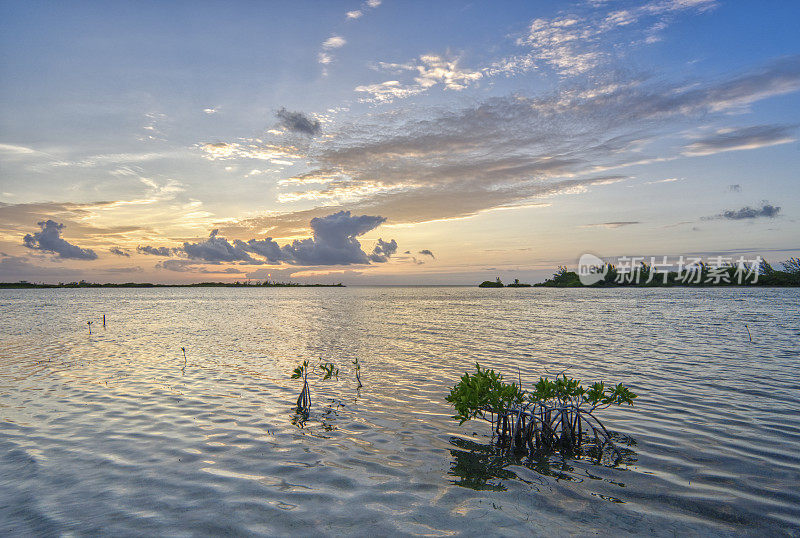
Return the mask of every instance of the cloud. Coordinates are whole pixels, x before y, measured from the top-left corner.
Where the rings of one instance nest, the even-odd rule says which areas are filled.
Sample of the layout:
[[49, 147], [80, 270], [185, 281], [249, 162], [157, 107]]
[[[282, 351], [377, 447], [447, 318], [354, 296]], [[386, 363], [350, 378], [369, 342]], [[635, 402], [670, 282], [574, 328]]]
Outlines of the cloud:
[[131, 234], [146, 232], [151, 232], [149, 228], [133, 224], [115, 224], [103, 225], [97, 224], [106, 212], [131, 203], [131, 201], [100, 201], [86, 203], [52, 202], [12, 204], [0, 203], [0, 231], [8, 235], [24, 234], [28, 232], [30, 227], [30, 222], [36, 222], [43, 214], [69, 227], [70, 235], [76, 239], [104, 240], [110, 243], [128, 239]]
[[421, 93], [425, 90], [419, 86], [404, 86], [397, 80], [391, 80], [380, 83], [365, 85], [360, 85], [355, 88], [355, 92], [368, 93], [370, 97], [362, 99], [363, 101], [380, 102], [391, 102], [396, 99], [403, 98]]
[[782, 208], [765, 203], [762, 203], [761, 207], [752, 208], [748, 206], [737, 210], [726, 210], [717, 218], [722, 218], [732, 220], [737, 220], [752, 219], [764, 217], [769, 218], [773, 218], [777, 217]]
[[218, 107], [209, 107], [211, 108], [207, 108], [203, 109], [203, 112], [208, 115], [211, 115], [217, 113], [219, 109]]
[[267, 259], [268, 263], [276, 264], [284, 260], [284, 255], [279, 244], [270, 238], [261, 240], [253, 239], [246, 241], [234, 240], [234, 245], [242, 250], [254, 253]]
[[31, 148], [25, 146], [10, 144], [0, 143], [0, 153], [12, 155], [34, 155], [39, 153], [39, 152]]
[[670, 183], [680, 181], [681, 181], [681, 178], [678, 178], [674, 177], [672, 178], [668, 178], [646, 182], [645, 184], [651, 184]]
[[333, 49], [340, 48], [346, 44], [346, 40], [340, 36], [333, 35], [329, 38], [323, 42], [322, 47], [327, 50]]
[[156, 264], [155, 269], [162, 269], [175, 272], [194, 272], [195, 270], [201, 262], [189, 260], [170, 259], [172, 260], [165, 260]]
[[652, 43], [659, 40], [658, 33], [666, 28], [677, 13], [690, 11], [703, 12], [715, 7], [716, 0], [657, 0], [607, 12], [600, 3], [600, 9], [583, 13], [561, 14], [552, 18], [537, 18], [531, 22], [525, 35], [517, 39], [517, 45], [526, 48], [527, 52], [498, 60], [484, 71], [487, 75], [512, 74], [546, 66], [562, 76], [574, 76], [583, 75], [599, 67], [612, 58], [609, 48], [616, 53], [621, 48], [608, 45], [621, 44], [631, 45]]
[[145, 271], [141, 266], [130, 266], [128, 267], [113, 267], [101, 269], [105, 273], [117, 274], [122, 273], [122, 274], [129, 273], [140, 273]]
[[[311, 220], [312, 237], [308, 239], [296, 240], [282, 248], [284, 260], [290, 263], [300, 265], [334, 265], [369, 264], [369, 258], [362, 249], [357, 237], [367, 233], [386, 221], [385, 217], [364, 215], [358, 216], [351, 215], [350, 211], [342, 211], [323, 217], [316, 217]], [[396, 251], [396, 244], [393, 240], [394, 247]]]
[[14, 282], [22, 280], [31, 281], [38, 281], [42, 280], [51, 281], [75, 281], [85, 276], [82, 271], [61, 266], [62, 264], [56, 267], [48, 266], [43, 266], [32, 263], [29, 258], [22, 256], [12, 256], [4, 253], [0, 253], [0, 281], [7, 282]]
[[435, 86], [440, 85], [448, 90], [462, 90], [482, 78], [484, 73], [460, 67], [457, 59], [447, 59], [441, 56], [433, 54], [426, 54], [413, 61], [403, 64], [381, 63], [377, 64], [382, 68], [397, 72], [416, 72], [417, 74], [413, 79], [414, 83], [404, 84], [397, 80], [390, 80], [376, 84], [357, 86], [354, 91], [368, 94], [371, 96], [361, 101], [382, 102], [390, 102], [395, 99], [407, 97], [421, 93]]
[[530, 22], [525, 34], [516, 40], [516, 45], [527, 51], [499, 59], [487, 65], [470, 69], [458, 65], [458, 61], [435, 54], [427, 54], [406, 63], [379, 62], [376, 67], [398, 73], [417, 72], [413, 83], [394, 80], [356, 86], [355, 91], [370, 94], [360, 100], [368, 102], [390, 102], [396, 99], [417, 95], [437, 86], [452, 90], [460, 90], [485, 78], [508, 76], [547, 66], [562, 77], [577, 77], [594, 72], [633, 45], [658, 42], [658, 33], [664, 30], [679, 12], [705, 12], [716, 5], [716, 0], [656, 0], [626, 9], [608, 11], [602, 3], [595, 5], [596, 9], [580, 9], [583, 13], [560, 14], [551, 18], [538, 18]]
[[137, 246], [137, 252], [148, 255], [160, 256], [167, 257], [172, 256], [180, 252], [180, 249], [174, 248], [163, 247], [141, 246]]
[[199, 269], [198, 273], [209, 274], [244, 274], [247, 272], [240, 269], [233, 267], [225, 267], [227, 268], [213, 269], [205, 268]]
[[118, 256], [129, 257], [130, 257], [130, 255], [128, 251], [120, 248], [118, 247], [113, 247], [109, 249], [109, 252]]
[[[307, 229], [308, 220], [345, 208], [335, 194], [347, 192], [346, 209], [359, 213], [383, 215], [394, 225], [469, 217], [488, 210], [541, 207], [549, 197], [587, 192], [627, 178], [626, 167], [681, 158], [680, 148], [672, 154], [647, 155], [650, 144], [682, 132], [687, 122], [712, 119], [769, 97], [800, 90], [800, 56], [793, 56], [710, 82], [694, 80], [671, 83], [659, 79], [615, 78], [598, 83], [567, 85], [557, 92], [531, 97], [519, 94], [490, 98], [457, 108], [431, 108], [409, 107], [371, 114], [352, 124], [341, 124], [326, 143], [311, 148], [306, 158], [312, 168], [308, 172], [281, 183], [279, 197], [323, 201], [318, 207], [283, 214], [258, 216], [219, 224], [227, 234], [243, 235], [268, 228], [277, 237], [297, 234]], [[323, 189], [313, 186], [314, 182], [325, 184]]]
[[320, 133], [321, 126], [320, 120], [312, 119], [300, 112], [288, 112], [285, 108], [281, 108], [275, 115], [281, 120], [281, 125], [288, 130], [310, 136], [314, 136]]
[[421, 255], [429, 256], [434, 259], [435, 259], [435, 257], [431, 250], [428, 249], [424, 249], [417, 252]]
[[[340, 48], [346, 44], [346, 41], [343, 37], [334, 35], [327, 39], [322, 44], [322, 51], [318, 53], [318, 63], [325, 65], [332, 63], [334, 58], [331, 53], [332, 50]], [[327, 71], [323, 69], [323, 74], [327, 74]]]
[[387, 261], [397, 250], [396, 240], [386, 242], [380, 239], [371, 254], [367, 255], [362, 249], [358, 237], [376, 228], [387, 220], [383, 217], [364, 215], [356, 216], [347, 211], [342, 211], [322, 217], [311, 218], [312, 237], [300, 240], [281, 246], [271, 238], [230, 241], [218, 235], [220, 230], [214, 229], [207, 240], [196, 243], [185, 242], [182, 249], [163, 247], [139, 247], [140, 252], [164, 256], [182, 252], [188, 256], [188, 260], [167, 260], [158, 264], [158, 268], [181, 272], [194, 270], [190, 266], [207, 263], [214, 264], [237, 262], [244, 265], [281, 264], [312, 266], [335, 265], [368, 264], [372, 261], [379, 263]]
[[604, 228], [613, 229], [632, 225], [641, 224], [641, 221], [614, 221], [602, 223], [591, 224], [580, 226], [584, 228], [600, 227]]
[[747, 150], [789, 143], [797, 140], [790, 134], [798, 126], [794, 125], [758, 125], [749, 127], [717, 130], [714, 135], [706, 137], [684, 146], [684, 155], [693, 156], [702, 156], [731, 151]]
[[365, 5], [370, 8], [375, 8], [379, 7], [382, 3], [382, 0], [366, 0]]
[[214, 161], [219, 160], [248, 159], [254, 159], [266, 161], [276, 165], [290, 165], [294, 163], [291, 159], [298, 159], [304, 157], [297, 147], [289, 145], [267, 144], [259, 143], [254, 140], [245, 140], [244, 143], [232, 142], [225, 142], [207, 143], [199, 145], [206, 159]]
[[363, 12], [359, 10], [354, 10], [352, 11], [348, 11], [346, 14], [346, 18], [352, 20], [360, 18], [363, 14]]
[[183, 246], [183, 250], [191, 259], [200, 260], [208, 262], [223, 262], [242, 261], [255, 264], [262, 263], [252, 258], [241, 246], [235, 246], [231, 244], [224, 238], [218, 236], [219, 229], [213, 229], [207, 240], [196, 243], [184, 242]]
[[740, 184], [732, 184], [728, 186], [728, 190], [731, 192], [741, 192], [742, 188]]
[[368, 257], [370, 261], [377, 263], [386, 263], [392, 255], [396, 253], [398, 245], [394, 239], [389, 242], [385, 242], [381, 239], [379, 239], [372, 252]]
[[37, 223], [41, 227], [41, 231], [25, 235], [23, 239], [23, 245], [29, 249], [45, 251], [58, 255], [58, 257], [68, 259], [95, 260], [98, 256], [92, 249], [84, 249], [68, 242], [60, 237], [61, 233], [65, 226], [49, 219], [46, 221], [41, 221]]

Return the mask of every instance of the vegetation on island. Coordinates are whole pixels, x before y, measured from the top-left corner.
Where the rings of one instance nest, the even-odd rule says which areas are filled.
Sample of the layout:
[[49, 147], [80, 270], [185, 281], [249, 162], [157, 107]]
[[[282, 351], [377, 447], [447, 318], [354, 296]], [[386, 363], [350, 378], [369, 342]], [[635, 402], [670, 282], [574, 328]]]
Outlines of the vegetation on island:
[[492, 288], [515, 287], [531, 287], [531, 284], [521, 283], [518, 279], [514, 279], [513, 283], [506, 285], [504, 285], [498, 276], [495, 281], [491, 281], [487, 280], [479, 284], [479, 287], [484, 288]]
[[95, 283], [83, 280], [75, 282], [52, 284], [21, 281], [14, 283], [0, 283], [0, 289], [30, 289], [53, 288], [137, 288], [194, 287], [344, 287], [343, 283], [331, 284], [306, 284], [291, 282], [278, 282], [267, 280], [263, 281], [208, 282], [204, 282], [185, 284], [167, 284], [145, 283]]
[[529, 391], [522, 388], [522, 383], [505, 383], [502, 375], [491, 369], [485, 369], [476, 363], [476, 371], [471, 375], [467, 371], [445, 399], [455, 408], [456, 414], [452, 417], [462, 423], [477, 418], [490, 422], [492, 426], [492, 438], [505, 452], [525, 452], [532, 458], [559, 451], [564, 455], [578, 455], [588, 443], [600, 452], [609, 447], [620, 459], [623, 455], [614, 444], [611, 434], [597, 417], [596, 413], [613, 405], [632, 404], [637, 396], [621, 383], [608, 387], [601, 380], [585, 388], [579, 381], [560, 373], [553, 381], [543, 376]]
[[533, 285], [539, 287], [662, 287], [683, 286], [697, 287], [722, 286], [800, 286], [800, 258], [791, 258], [779, 264], [782, 269], [776, 269], [764, 259], [755, 265], [741, 264], [730, 264], [719, 266], [702, 263], [688, 267], [680, 271], [660, 270], [644, 262], [633, 268], [624, 271], [611, 263], [592, 268], [594, 273], [603, 276], [597, 283], [586, 286], [582, 283], [577, 272], [571, 271], [561, 265], [549, 280]]

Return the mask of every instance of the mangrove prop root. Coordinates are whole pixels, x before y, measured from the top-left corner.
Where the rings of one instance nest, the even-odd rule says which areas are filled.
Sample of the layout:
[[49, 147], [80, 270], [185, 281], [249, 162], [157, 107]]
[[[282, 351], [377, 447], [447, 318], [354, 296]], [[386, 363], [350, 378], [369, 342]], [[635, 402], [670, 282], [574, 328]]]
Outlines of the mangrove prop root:
[[485, 409], [481, 417], [492, 424], [493, 440], [495, 436], [499, 445], [508, 453], [521, 450], [526, 451], [532, 455], [557, 450], [567, 453], [577, 452], [581, 447], [585, 431], [593, 437], [597, 448], [601, 451], [608, 445], [620, 459], [621, 453], [613, 441], [610, 433], [599, 419], [591, 411], [569, 404], [557, 407], [537, 402], [518, 406], [505, 410]]

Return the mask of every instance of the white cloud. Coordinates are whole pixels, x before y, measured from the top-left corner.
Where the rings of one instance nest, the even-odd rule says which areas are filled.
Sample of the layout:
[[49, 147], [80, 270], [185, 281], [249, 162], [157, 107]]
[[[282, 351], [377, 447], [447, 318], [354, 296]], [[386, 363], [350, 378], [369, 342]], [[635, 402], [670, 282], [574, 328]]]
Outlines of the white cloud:
[[252, 159], [263, 160], [280, 165], [290, 165], [294, 162], [287, 159], [298, 159], [303, 157], [299, 149], [293, 146], [283, 146], [271, 144], [235, 143], [219, 142], [217, 143], [207, 143], [199, 146], [203, 152], [206, 159], [213, 160]]
[[[660, 40], [659, 33], [667, 27], [673, 15], [682, 12], [704, 12], [716, 6], [716, 0], [657, 0], [634, 7], [607, 12], [600, 10], [581, 15], [571, 14], [558, 16], [554, 18], [537, 18], [531, 22], [525, 35], [517, 40], [518, 45], [527, 48], [528, 52], [498, 60], [485, 70], [488, 75], [504, 74], [509, 75], [530, 70], [542, 66], [548, 66], [561, 76], [575, 76], [587, 73], [599, 67], [612, 55], [604, 49], [614, 50], [609, 45], [618, 44], [654, 43]], [[595, 4], [594, 8], [603, 8], [604, 4]]]
[[459, 91], [480, 80], [484, 76], [482, 72], [463, 68], [458, 65], [458, 60], [451, 60], [435, 54], [421, 55], [418, 59], [403, 64], [391, 63], [379, 63], [379, 67], [397, 72], [416, 72], [413, 82], [403, 83], [398, 80], [390, 80], [375, 84], [357, 86], [354, 91], [371, 94], [363, 101], [380, 102], [390, 102], [395, 99], [402, 98], [421, 93], [435, 86], [441, 86], [445, 89]]
[[358, 86], [355, 89], [356, 92], [368, 93], [371, 97], [362, 99], [366, 101], [379, 102], [389, 102], [399, 98], [403, 98], [423, 92], [423, 88], [417, 86], [405, 87], [397, 80], [390, 80], [382, 83]]
[[322, 46], [325, 50], [340, 48], [346, 44], [346, 40], [343, 37], [334, 35], [329, 38], [323, 42]]
[[353, 11], [348, 11], [346, 14], [347, 19], [356, 19], [360, 18], [363, 14], [363, 12], [359, 10], [355, 10]]
[[31, 148], [23, 146], [11, 144], [6, 144], [0, 143], [0, 152], [15, 155], [30, 155], [38, 153], [37, 151]]

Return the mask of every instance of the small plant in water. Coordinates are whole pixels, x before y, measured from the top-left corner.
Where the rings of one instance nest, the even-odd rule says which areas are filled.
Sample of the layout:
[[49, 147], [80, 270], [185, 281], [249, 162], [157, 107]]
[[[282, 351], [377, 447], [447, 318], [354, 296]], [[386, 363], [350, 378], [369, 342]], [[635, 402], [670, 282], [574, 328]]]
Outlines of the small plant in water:
[[363, 386], [360, 380], [360, 364], [358, 358], [356, 357], [352, 363], [354, 366], [355, 374], [358, 385], [357, 389]]
[[560, 374], [553, 380], [543, 377], [534, 385], [532, 390], [524, 390], [515, 383], [503, 382], [503, 376], [491, 369], [483, 369], [476, 362], [476, 372], [471, 375], [468, 371], [452, 389], [446, 400], [454, 406], [457, 414], [452, 417], [463, 423], [474, 418], [481, 418], [491, 423], [499, 445], [510, 452], [514, 450], [526, 451], [531, 456], [546, 454], [558, 450], [567, 455], [579, 452], [586, 436], [593, 441], [601, 452], [607, 445], [620, 457], [620, 451], [615, 447], [610, 434], [594, 413], [612, 405], [633, 404], [636, 395], [621, 383], [608, 389], [603, 382], [594, 383], [586, 390], [578, 380]]
[[[309, 367], [309, 363], [306, 359], [292, 371], [291, 379], [303, 379], [303, 387], [297, 401], [296, 407], [298, 411], [307, 413], [310, 409], [311, 405], [310, 390], [308, 382], [308, 376], [312, 369]], [[318, 364], [314, 370], [319, 369], [323, 381], [333, 378], [338, 379], [339, 370], [334, 363], [328, 362]]]

